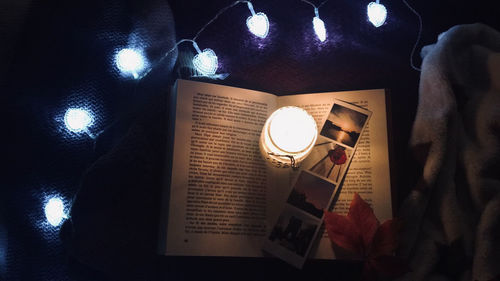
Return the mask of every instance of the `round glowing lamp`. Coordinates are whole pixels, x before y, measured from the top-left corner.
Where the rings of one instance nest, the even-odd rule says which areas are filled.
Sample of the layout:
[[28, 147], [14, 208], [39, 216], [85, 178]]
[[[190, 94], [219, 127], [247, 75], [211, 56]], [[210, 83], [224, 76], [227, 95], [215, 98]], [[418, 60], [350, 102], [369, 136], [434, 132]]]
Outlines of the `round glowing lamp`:
[[63, 219], [67, 218], [66, 214], [64, 212], [64, 205], [61, 199], [56, 197], [57, 198], [51, 198], [46, 204], [44, 208], [45, 214], [47, 220], [52, 226], [56, 226], [60, 225], [63, 220]]
[[263, 157], [275, 166], [286, 168], [290, 167], [297, 168], [301, 162], [306, 158], [311, 151], [317, 139], [317, 126], [315, 120], [308, 112], [301, 108], [293, 106], [287, 106], [278, 109], [268, 118], [262, 130], [260, 140], [260, 149]]

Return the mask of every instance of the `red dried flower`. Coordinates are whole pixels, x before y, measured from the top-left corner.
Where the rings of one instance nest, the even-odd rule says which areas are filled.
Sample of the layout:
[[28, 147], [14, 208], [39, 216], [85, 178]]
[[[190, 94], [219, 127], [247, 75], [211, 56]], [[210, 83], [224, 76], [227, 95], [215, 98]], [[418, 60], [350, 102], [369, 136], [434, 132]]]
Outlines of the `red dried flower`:
[[336, 165], [341, 165], [345, 163], [347, 159], [347, 157], [344, 149], [340, 147], [336, 147], [334, 150], [330, 150], [328, 151], [328, 155], [332, 163], [333, 163]]

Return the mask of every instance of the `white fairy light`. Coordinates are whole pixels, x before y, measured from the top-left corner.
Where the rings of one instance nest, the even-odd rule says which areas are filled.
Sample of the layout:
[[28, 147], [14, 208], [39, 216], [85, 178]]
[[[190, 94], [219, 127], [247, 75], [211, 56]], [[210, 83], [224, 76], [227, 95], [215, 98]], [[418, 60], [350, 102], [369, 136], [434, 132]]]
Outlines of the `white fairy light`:
[[[196, 42], [199, 35], [222, 14], [232, 7], [242, 3], [246, 3], [251, 14], [246, 21], [247, 26], [250, 32], [256, 36], [262, 38], [266, 38], [269, 32], [269, 21], [266, 14], [261, 12], [255, 13], [252, 2], [248, 1], [238, 0], [223, 8], [208, 22], [198, 31], [192, 39], [182, 39], [175, 43], [171, 49], [164, 53], [160, 61], [168, 56], [171, 52], [175, 51], [180, 44], [184, 42], [192, 42], [193, 46], [197, 52], [192, 61], [194, 67], [201, 75], [216, 79], [225, 79], [228, 74], [216, 74], [218, 66], [218, 59], [213, 49], [207, 48], [202, 51], [198, 46]], [[132, 74], [137, 79], [142, 79], [150, 73], [153, 67], [148, 66], [147, 60], [144, 64], [148, 69], [139, 75], [135, 67], [141, 65], [135, 53], [134, 58], [129, 62], [125, 59], [125, 63], [121, 63], [117, 56], [117, 64], [119, 69]], [[127, 49], [127, 55], [130, 54], [130, 49]]]
[[311, 2], [306, 0], [300, 0], [310, 5], [314, 8], [315, 18], [314, 16], [312, 21], [313, 25], [313, 29], [318, 39], [322, 42], [323, 42], [327, 39], [326, 38], [327, 35], [325, 26], [324, 21], [320, 19], [319, 14], [319, 8], [327, 2], [329, 0], [325, 0], [318, 5], [317, 6]]
[[[169, 51], [165, 52], [163, 56], [159, 61], [165, 59], [171, 52], [175, 51], [180, 44], [184, 42], [192, 42], [197, 52], [192, 61], [194, 67], [201, 75], [216, 79], [224, 79], [229, 74], [215, 74], [218, 67], [218, 59], [214, 51], [208, 48], [201, 51], [195, 42], [200, 34], [222, 14], [231, 8], [242, 3], [246, 3], [251, 13], [246, 22], [249, 31], [256, 36], [262, 38], [266, 38], [269, 32], [269, 21], [267, 15], [261, 12], [255, 13], [253, 5], [250, 1], [237, 0], [229, 5], [224, 7], [208, 22], [198, 31], [192, 39], [182, 39], [173, 45]], [[115, 59], [117, 65], [120, 70], [126, 74], [130, 74], [137, 79], [142, 79], [150, 73], [154, 66], [149, 66], [149, 62], [138, 52], [132, 49], [124, 49], [118, 53]], [[387, 16], [387, 10], [385, 6], [379, 3], [381, 0], [375, 0], [375, 2], [370, 2], [367, 7], [367, 12], [368, 20], [376, 27], [380, 27], [385, 23]], [[307, 0], [300, 0], [314, 7], [315, 15], [312, 21], [314, 31], [318, 39], [322, 42], [326, 41], [327, 35], [325, 24], [323, 20], [319, 17], [318, 9], [323, 5], [330, 0], [323, 0], [318, 6]], [[422, 21], [420, 16], [405, 0], [401, 0], [419, 17], [419, 32], [417, 41], [411, 53], [412, 58], [421, 35], [422, 25]], [[411, 59], [411, 66], [420, 72], [420, 69], [414, 66]], [[147, 71], [142, 70], [147, 68]]]
[[367, 13], [369, 21], [376, 27], [379, 27], [385, 23], [387, 15], [387, 10], [385, 6], [379, 3], [379, 0], [375, 1], [377, 2], [370, 2], [367, 7]]
[[257, 13], [255, 13], [253, 6], [251, 2], [247, 2], [248, 7], [252, 15], [247, 18], [246, 23], [248, 28], [250, 32], [257, 36], [261, 38], [265, 38], [268, 34], [269, 30], [269, 22], [266, 14], [261, 12]]
[[198, 46], [196, 42], [193, 41], [193, 47], [196, 49], [197, 53], [193, 59], [192, 62], [197, 71], [206, 76], [214, 75], [218, 67], [218, 61], [217, 57], [215, 53], [212, 49], [207, 48], [202, 51]]
[[146, 65], [146, 60], [141, 51], [134, 49], [126, 48], [121, 50], [116, 54], [115, 58], [115, 62], [118, 68], [122, 73], [123, 75], [127, 76], [131, 75], [135, 79], [139, 78], [139, 73], [145, 69]]
[[52, 197], [45, 205], [44, 210], [47, 221], [53, 226], [59, 226], [63, 220], [63, 219], [67, 218], [67, 216], [64, 211], [64, 204], [63, 202], [60, 198], [56, 197]]
[[93, 123], [93, 117], [90, 112], [82, 108], [69, 108], [66, 112], [64, 116], [64, 121], [65, 125], [69, 131], [76, 133], [83, 132], [88, 132], [87, 128]]
[[315, 7], [315, 15], [316, 15], [313, 19], [313, 27], [316, 34], [318, 38], [321, 42], [324, 42], [326, 39], [326, 31], [324, 23], [319, 17], [318, 8]]

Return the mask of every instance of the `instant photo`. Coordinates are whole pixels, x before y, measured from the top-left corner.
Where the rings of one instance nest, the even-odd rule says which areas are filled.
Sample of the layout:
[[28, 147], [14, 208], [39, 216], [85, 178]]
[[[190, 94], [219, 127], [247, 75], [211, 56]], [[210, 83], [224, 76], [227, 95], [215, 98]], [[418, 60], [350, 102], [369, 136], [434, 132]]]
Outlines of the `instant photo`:
[[343, 175], [348, 166], [351, 157], [353, 153], [352, 149], [329, 140], [325, 138], [324, 140], [317, 143], [308, 157], [307, 162], [304, 163], [303, 168], [330, 181], [337, 183], [342, 180]]
[[347, 107], [336, 102], [331, 109], [320, 133], [321, 135], [351, 147], [355, 146], [361, 134], [361, 132], [368, 118], [368, 115], [352, 108]]
[[286, 205], [284, 210], [278, 219], [264, 245], [264, 250], [277, 256], [298, 267], [302, 267], [316, 235], [318, 230], [321, 225], [321, 220], [310, 216], [290, 205]]
[[320, 219], [323, 215], [324, 210], [327, 209], [331, 197], [335, 189], [335, 185], [321, 178], [315, 176], [307, 172], [301, 172], [288, 198], [287, 203], [296, 207]]

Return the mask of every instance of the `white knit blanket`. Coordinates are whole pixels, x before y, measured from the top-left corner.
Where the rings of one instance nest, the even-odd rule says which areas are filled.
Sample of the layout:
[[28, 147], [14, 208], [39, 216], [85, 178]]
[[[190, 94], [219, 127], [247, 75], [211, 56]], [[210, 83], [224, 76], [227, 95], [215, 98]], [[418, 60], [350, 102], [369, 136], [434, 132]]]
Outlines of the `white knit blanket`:
[[421, 181], [402, 205], [402, 216], [406, 225], [402, 234], [400, 254], [409, 258], [412, 271], [401, 280], [491, 280], [500, 277], [500, 33], [482, 24], [456, 26], [440, 35], [436, 44], [424, 47], [422, 51], [423, 60], [419, 91], [419, 104], [410, 142], [410, 146], [423, 166]]

